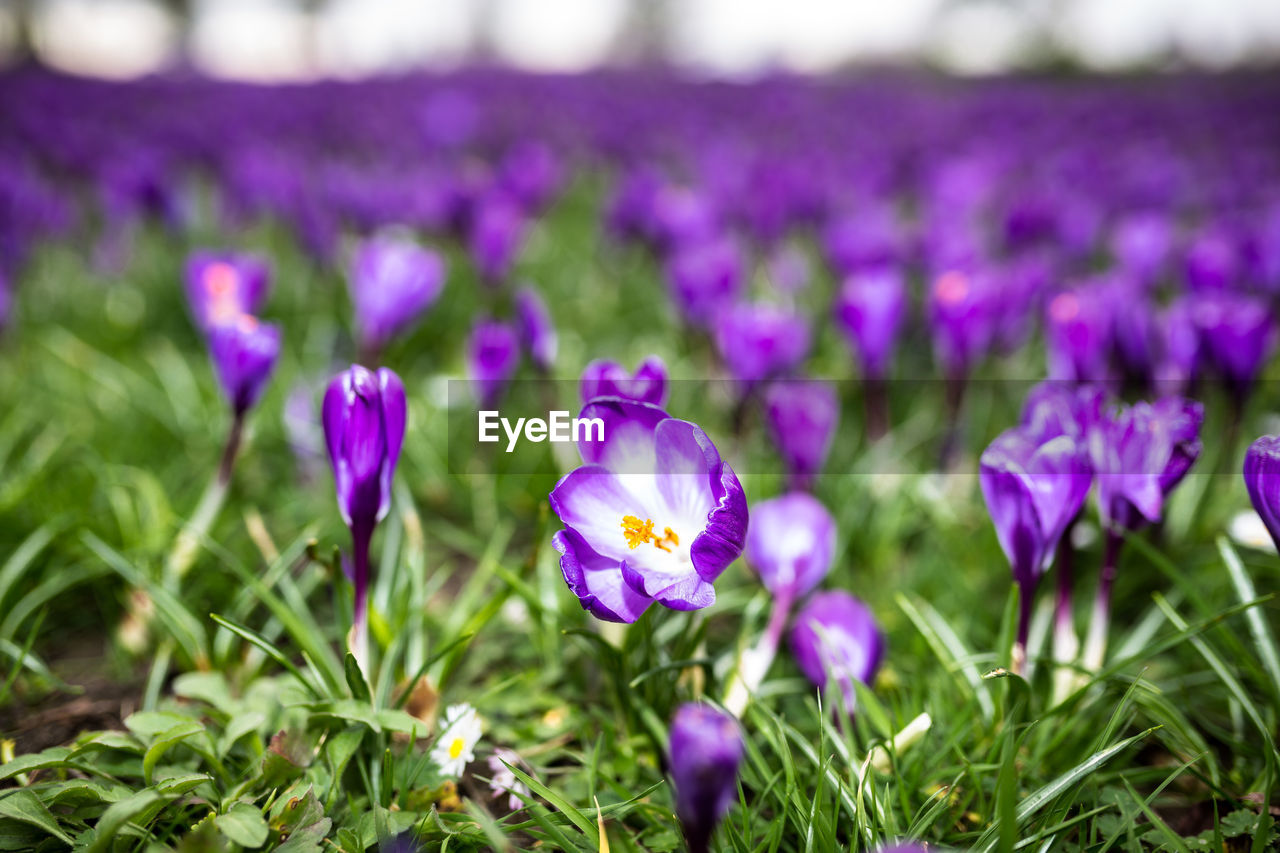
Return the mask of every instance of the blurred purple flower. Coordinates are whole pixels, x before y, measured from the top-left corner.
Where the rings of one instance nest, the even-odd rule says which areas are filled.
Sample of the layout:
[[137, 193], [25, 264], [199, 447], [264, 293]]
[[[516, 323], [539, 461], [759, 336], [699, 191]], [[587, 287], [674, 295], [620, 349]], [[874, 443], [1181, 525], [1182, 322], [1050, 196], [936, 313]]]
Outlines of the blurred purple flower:
[[494, 195], [480, 201], [469, 234], [468, 247], [482, 280], [487, 284], [496, 285], [506, 280], [526, 236], [527, 226], [524, 215], [516, 204], [501, 195]]
[[753, 505], [746, 545], [747, 560], [764, 585], [776, 598], [794, 602], [808, 594], [826, 577], [835, 555], [836, 531], [835, 521], [822, 503], [806, 492], [792, 492]]
[[355, 321], [362, 351], [373, 355], [398, 334], [412, 325], [438, 298], [445, 282], [445, 264], [437, 253], [418, 245], [408, 238], [381, 235], [363, 240], [356, 249], [353, 264], [348, 279], [348, 285], [355, 308]]
[[1225, 290], [1235, 288], [1240, 282], [1242, 265], [1238, 247], [1225, 229], [1221, 227], [1211, 226], [1203, 229], [1192, 238], [1186, 250], [1184, 262], [1187, 284], [1191, 290], [1200, 292]]
[[907, 309], [907, 293], [904, 278], [895, 268], [881, 267], [852, 273], [844, 280], [836, 301], [836, 317], [851, 346], [857, 354], [864, 378], [883, 379], [887, 375]]
[[518, 333], [507, 324], [483, 318], [474, 325], [466, 342], [466, 357], [467, 375], [480, 408], [492, 409], [497, 403], [520, 363], [520, 346]]
[[267, 297], [270, 273], [266, 262], [256, 256], [223, 252], [201, 250], [192, 253], [187, 260], [185, 268], [185, 283], [188, 302], [197, 326], [204, 332], [219, 323], [237, 320], [242, 314], [256, 315]]
[[209, 348], [221, 386], [237, 418], [241, 417], [260, 397], [274, 369], [280, 351], [281, 335], [277, 326], [261, 322], [251, 315], [242, 314], [237, 319], [218, 323], [209, 332]]
[[933, 281], [928, 302], [928, 317], [933, 336], [935, 355], [948, 379], [962, 379], [988, 351], [992, 342], [997, 311], [992, 296], [981, 277], [954, 268], [939, 275]]
[[783, 293], [794, 294], [803, 290], [810, 281], [811, 273], [806, 255], [793, 245], [785, 244], [779, 246], [772, 251], [768, 258], [769, 277], [774, 286]]
[[1119, 266], [1145, 288], [1150, 288], [1166, 269], [1174, 244], [1174, 232], [1169, 217], [1155, 212], [1145, 212], [1127, 216], [1118, 221], [1112, 230], [1110, 245], [1112, 254]]
[[744, 279], [743, 264], [738, 246], [726, 236], [681, 247], [671, 256], [666, 265], [666, 274], [671, 296], [684, 319], [691, 325], [701, 328], [709, 327], [721, 309], [733, 302], [742, 288]]
[[549, 311], [539, 291], [530, 285], [519, 289], [514, 296], [520, 340], [536, 368], [543, 373], [548, 373], [553, 369], [558, 349], [558, 335]]
[[596, 360], [589, 363], [584, 370], [580, 380], [580, 391], [583, 403], [587, 403], [598, 397], [619, 397], [660, 406], [665, 404], [667, 393], [667, 371], [663, 362], [656, 354], [642, 361], [632, 376], [623, 365], [608, 360]]
[[731, 807], [736, 798], [739, 766], [744, 758], [743, 738], [738, 722], [730, 715], [708, 705], [688, 703], [678, 709], [671, 725], [667, 761], [675, 790], [674, 795], [676, 811], [683, 825], [690, 853], [707, 853], [716, 827]]
[[840, 689], [844, 713], [852, 713], [856, 705], [855, 680], [870, 685], [885, 653], [885, 639], [870, 609], [861, 601], [843, 590], [833, 590], [813, 595], [797, 615], [790, 634], [790, 646], [800, 670], [819, 690], [826, 689], [829, 680], [833, 680]]
[[839, 401], [833, 385], [817, 380], [779, 380], [770, 384], [765, 393], [765, 412], [770, 433], [786, 467], [790, 488], [807, 489], [822, 468], [830, 449], [840, 414]]
[[1111, 334], [1112, 320], [1109, 301], [1110, 295], [1104, 284], [1096, 283], [1083, 288], [1060, 292], [1049, 301], [1046, 311], [1045, 331], [1049, 379], [1082, 382], [1099, 382], [1109, 378], [1108, 356], [1111, 350]]
[[584, 464], [561, 479], [549, 495], [550, 504], [565, 527], [553, 536], [565, 580], [587, 611], [606, 621], [633, 622], [655, 601], [673, 610], [704, 609], [716, 600], [712, 584], [744, 548], [749, 512], [739, 480], [703, 431], [694, 424], [672, 418], [655, 406], [617, 398], [599, 398], [583, 408], [582, 419], [599, 418], [603, 426], [603, 441], [588, 431], [578, 442]]
[[810, 338], [808, 324], [804, 318], [788, 309], [768, 303], [740, 303], [720, 311], [714, 322], [713, 335], [717, 350], [731, 375], [746, 386], [789, 372], [800, 364], [808, 353]]
[[1273, 352], [1275, 341], [1275, 326], [1270, 306], [1262, 299], [1239, 293], [1224, 291], [1197, 293], [1191, 297], [1191, 316], [1198, 332], [1201, 350], [1229, 388], [1240, 406]]

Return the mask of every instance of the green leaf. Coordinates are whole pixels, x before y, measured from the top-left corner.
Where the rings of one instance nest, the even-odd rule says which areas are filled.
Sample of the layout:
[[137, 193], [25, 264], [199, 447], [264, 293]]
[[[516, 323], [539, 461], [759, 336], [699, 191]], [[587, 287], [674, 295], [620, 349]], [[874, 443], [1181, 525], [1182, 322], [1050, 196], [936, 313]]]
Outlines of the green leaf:
[[215, 613], [211, 613], [210, 618], [217, 623], [243, 638], [263, 651], [273, 660], [297, 679], [299, 683], [317, 698], [322, 698], [322, 692], [314, 686], [280, 650], [263, 636], [252, 630]]
[[248, 803], [236, 803], [225, 813], [216, 817], [214, 823], [222, 834], [229, 840], [242, 847], [253, 849], [260, 847], [265, 843], [269, 835], [269, 827], [266, 820], [260, 810]]
[[73, 839], [60, 828], [57, 821], [47, 807], [31, 789], [22, 788], [7, 793], [0, 801], [0, 816], [7, 817], [39, 828], [69, 845], [73, 843]]
[[37, 770], [61, 768], [75, 766], [68, 760], [73, 750], [63, 747], [55, 747], [39, 753], [19, 756], [12, 761], [0, 766], [0, 782], [17, 775], [31, 772]]
[[213, 781], [209, 774], [201, 773], [184, 773], [158, 780], [153, 787], [160, 793], [167, 796], [180, 796], [196, 789], [202, 784]]
[[204, 732], [204, 726], [195, 720], [184, 720], [161, 734], [155, 739], [144, 755], [142, 769], [145, 784], [152, 785], [154, 768], [162, 756], [172, 747], [192, 736]]
[[510, 764], [503, 760], [503, 764], [511, 770], [519, 780], [525, 783], [531, 791], [544, 799], [562, 813], [588, 838], [598, 845], [600, 842], [596, 825], [589, 818], [562, 796], [518, 767]]
[[[1280, 651], [1262, 610], [1256, 606], [1245, 611], [1245, 618], [1265, 669], [1272, 681], [1271, 688], [1274, 696], [1280, 701]], [[1241, 602], [1250, 602], [1258, 598], [1253, 582], [1233, 548], [1224, 537], [1218, 537], [1217, 544], [1221, 555], [1231, 577]]]
[[110, 849], [115, 837], [134, 819], [145, 820], [143, 816], [149, 814], [154, 815], [166, 803], [166, 798], [153, 788], [146, 788], [110, 806], [101, 816], [91, 832], [91, 838], [86, 848], [86, 853], [102, 853]]
[[345, 655], [344, 666], [344, 672], [347, 684], [354, 700], [369, 703], [372, 699], [368, 684], [354, 655], [349, 652]]

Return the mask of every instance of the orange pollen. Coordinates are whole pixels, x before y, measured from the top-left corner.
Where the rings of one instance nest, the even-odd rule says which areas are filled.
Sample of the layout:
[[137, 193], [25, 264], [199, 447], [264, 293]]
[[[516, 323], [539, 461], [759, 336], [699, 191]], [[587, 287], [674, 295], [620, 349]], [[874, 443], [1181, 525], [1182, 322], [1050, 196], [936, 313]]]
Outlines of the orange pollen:
[[642, 520], [636, 516], [628, 515], [623, 518], [621, 525], [626, 539], [630, 548], [634, 549], [642, 544], [651, 542], [657, 548], [665, 552], [671, 553], [671, 546], [679, 546], [679, 537], [671, 527], [664, 527], [663, 535], [659, 537], [654, 532], [654, 522], [650, 519]]

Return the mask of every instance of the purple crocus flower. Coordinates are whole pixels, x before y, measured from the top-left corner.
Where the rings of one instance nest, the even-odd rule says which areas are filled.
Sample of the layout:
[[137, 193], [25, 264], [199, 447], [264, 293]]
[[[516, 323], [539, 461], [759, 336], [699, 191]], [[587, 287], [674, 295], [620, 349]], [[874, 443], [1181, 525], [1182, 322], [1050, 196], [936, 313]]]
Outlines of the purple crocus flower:
[[1192, 239], [1187, 248], [1185, 258], [1185, 269], [1187, 284], [1191, 290], [1199, 292], [1226, 290], [1237, 285], [1241, 274], [1242, 260], [1237, 246], [1225, 229], [1211, 226], [1202, 230]]
[[375, 527], [390, 511], [392, 479], [401, 449], [407, 421], [407, 404], [403, 384], [395, 373], [384, 367], [374, 372], [357, 364], [330, 381], [323, 400], [322, 419], [328, 453], [333, 471], [340, 513], [352, 534], [355, 600], [351, 650], [363, 669], [367, 662], [367, 592], [370, 575], [369, 546]]
[[520, 354], [519, 335], [510, 325], [492, 320], [480, 320], [473, 328], [467, 340], [466, 349], [467, 374], [480, 407], [486, 409], [493, 408], [501, 396], [508, 382], [519, 366]]
[[355, 319], [361, 352], [373, 358], [390, 340], [413, 324], [438, 298], [445, 282], [445, 265], [439, 254], [418, 245], [408, 238], [380, 235], [364, 240], [356, 249], [348, 283], [355, 310]]
[[1198, 332], [1201, 350], [1227, 385], [1237, 406], [1242, 407], [1243, 403], [1274, 348], [1275, 332], [1271, 309], [1264, 300], [1244, 294], [1227, 291], [1197, 293], [1191, 297], [1192, 319]]
[[736, 244], [726, 236], [681, 246], [666, 263], [666, 274], [672, 298], [686, 321], [695, 327], [704, 328], [710, 325], [721, 309], [733, 302], [742, 287], [744, 276], [741, 254]]
[[707, 607], [715, 601], [713, 582], [743, 550], [749, 513], [745, 497], [736, 475], [698, 425], [673, 418], [656, 406], [618, 398], [598, 398], [583, 408], [582, 419], [599, 419], [600, 431], [587, 430], [578, 440], [584, 464], [561, 479], [549, 495], [551, 506], [566, 527], [553, 537], [566, 583], [589, 612], [606, 621], [633, 622], [655, 601], [671, 609], [690, 610]]
[[999, 541], [1011, 566], [1014, 579], [1020, 589], [1020, 618], [1013, 660], [1015, 670], [1020, 671], [1024, 663], [1033, 594], [1040, 579], [1052, 561], [1062, 534], [1080, 510], [1092, 484], [1084, 443], [1064, 434], [1039, 443], [1029, 430], [1015, 428], [1002, 433], [984, 452], [980, 461], [980, 486]]
[[716, 317], [713, 329], [714, 340], [718, 351], [730, 373], [745, 386], [785, 373], [798, 366], [808, 353], [810, 338], [808, 325], [804, 318], [788, 309], [767, 303], [741, 303], [725, 309]]
[[281, 335], [278, 326], [261, 322], [251, 315], [242, 314], [236, 320], [218, 323], [209, 331], [209, 347], [220, 384], [238, 419], [256, 403], [272, 373], [280, 351]]
[[536, 368], [544, 373], [548, 373], [553, 369], [558, 347], [558, 336], [549, 311], [539, 292], [530, 285], [518, 290], [515, 296], [515, 305], [520, 339]]
[[683, 825], [690, 853], [707, 853], [715, 829], [735, 801], [739, 766], [744, 756], [744, 746], [740, 726], [731, 715], [705, 704], [688, 703], [678, 709], [671, 725], [668, 752], [668, 767], [674, 784], [676, 811]]
[[1111, 334], [1112, 321], [1108, 301], [1109, 295], [1104, 284], [1099, 283], [1084, 288], [1060, 292], [1049, 301], [1046, 311], [1046, 343], [1048, 355], [1048, 370], [1050, 379], [1080, 382], [1096, 382], [1106, 379], [1109, 373], [1108, 358], [1111, 348]]
[[1278, 548], [1280, 548], [1280, 436], [1262, 436], [1250, 445], [1244, 461], [1243, 476], [1252, 504]]
[[224, 252], [198, 251], [191, 254], [186, 263], [185, 282], [188, 301], [197, 327], [206, 331], [216, 324], [233, 321], [246, 314], [256, 315], [267, 295], [270, 273], [266, 262], [256, 256]]
[[1174, 234], [1172, 225], [1168, 217], [1154, 212], [1130, 215], [1117, 222], [1111, 234], [1111, 251], [1118, 265], [1145, 287], [1150, 287], [1166, 268], [1173, 247]]
[[1104, 404], [1107, 398], [1105, 390], [1099, 385], [1076, 385], [1046, 380], [1032, 388], [1025, 399], [1020, 418], [1020, 426], [1036, 444], [1042, 444], [1050, 439], [1064, 435], [1074, 438], [1087, 448], [1087, 437], [1094, 424], [1102, 417]]
[[869, 685], [884, 658], [885, 639], [869, 607], [861, 601], [843, 590], [833, 590], [813, 595], [797, 615], [790, 634], [790, 646], [800, 670], [818, 689], [826, 689], [829, 680], [834, 680], [840, 690], [845, 713], [852, 713], [856, 703], [855, 680]]
[[1140, 402], [1104, 415], [1091, 431], [1089, 449], [1092, 465], [1098, 479], [1099, 510], [1104, 526], [1113, 532], [1136, 529], [1144, 524], [1160, 522], [1165, 497], [1182, 478], [1200, 453], [1199, 429], [1203, 419], [1203, 406], [1193, 401], [1170, 396], [1154, 404]]
[[468, 248], [483, 281], [490, 285], [497, 285], [506, 279], [513, 263], [523, 243], [527, 226], [523, 212], [517, 204], [497, 194], [481, 201], [470, 229]]
[[836, 529], [835, 521], [822, 503], [806, 492], [793, 492], [755, 504], [752, 508], [752, 523], [748, 532], [746, 547], [747, 560], [765, 587], [777, 598], [793, 602], [807, 595], [826, 577], [835, 555]]
[[1083, 654], [1084, 665], [1094, 672], [1103, 664], [1109, 623], [1110, 599], [1124, 533], [1161, 520], [1166, 497], [1181, 480], [1201, 453], [1199, 431], [1204, 417], [1201, 404], [1173, 396], [1154, 403], [1138, 403], [1104, 415], [1090, 433], [1090, 457], [1097, 481], [1099, 511], [1106, 533], [1106, 542], [1092, 619]]
[[902, 274], [894, 268], [880, 267], [853, 273], [843, 281], [836, 303], [836, 317], [859, 360], [863, 377], [882, 381], [887, 374], [907, 308], [907, 290]]
[[1159, 349], [1159, 359], [1154, 369], [1154, 384], [1159, 393], [1177, 395], [1186, 393], [1198, 377], [1201, 359], [1201, 343], [1194, 316], [1193, 300], [1189, 295], [1172, 301], [1159, 315], [1157, 324]]
[[955, 380], [962, 379], [986, 352], [992, 343], [997, 313], [988, 287], [981, 277], [959, 269], [952, 269], [936, 277], [931, 288], [928, 303], [928, 318], [933, 336], [935, 355], [947, 378]]
[[786, 244], [779, 246], [770, 253], [767, 263], [770, 281], [782, 292], [792, 294], [802, 291], [811, 279], [809, 264], [806, 255], [793, 245]]
[[665, 404], [667, 393], [667, 371], [664, 363], [657, 355], [650, 356], [640, 363], [633, 374], [629, 373], [623, 365], [608, 360], [594, 360], [586, 366], [580, 380], [580, 391], [583, 402], [587, 403], [598, 397], [619, 397], [660, 406]]
[[780, 380], [770, 384], [765, 392], [764, 405], [770, 433], [787, 469], [789, 484], [796, 489], [807, 489], [821, 470], [829, 452], [840, 414], [839, 401], [833, 385], [817, 380]]

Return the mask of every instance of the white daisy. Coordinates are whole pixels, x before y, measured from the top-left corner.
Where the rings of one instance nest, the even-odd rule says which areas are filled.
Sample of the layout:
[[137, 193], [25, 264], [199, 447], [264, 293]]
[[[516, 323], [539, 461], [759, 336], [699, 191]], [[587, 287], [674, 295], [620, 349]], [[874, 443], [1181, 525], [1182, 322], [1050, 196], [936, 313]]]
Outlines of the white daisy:
[[474, 749], [482, 734], [482, 722], [475, 709], [467, 703], [450, 706], [446, 709], [442, 728], [431, 751], [431, 757], [443, 776], [458, 777], [462, 775], [468, 763], [474, 759]]

